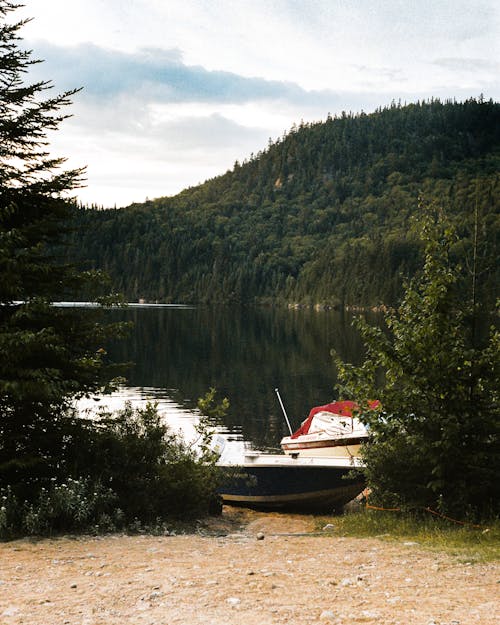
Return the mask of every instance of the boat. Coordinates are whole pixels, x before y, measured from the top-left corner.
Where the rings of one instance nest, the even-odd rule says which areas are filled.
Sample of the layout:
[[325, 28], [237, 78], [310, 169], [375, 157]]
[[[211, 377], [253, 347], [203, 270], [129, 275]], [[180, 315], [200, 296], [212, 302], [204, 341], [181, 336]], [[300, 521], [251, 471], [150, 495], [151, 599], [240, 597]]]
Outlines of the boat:
[[282, 510], [329, 513], [341, 510], [343, 506], [359, 494], [365, 486], [363, 474], [352, 470], [361, 466], [361, 462], [353, 458], [337, 458], [301, 457], [297, 455], [271, 454], [250, 451], [245, 454], [243, 462], [237, 465], [230, 463], [217, 463], [225, 475], [219, 494], [224, 504], [235, 505], [267, 510]]
[[[282, 438], [280, 444], [285, 454], [297, 457], [318, 457], [359, 459], [361, 446], [369, 437], [369, 431], [355, 415], [359, 408], [356, 402], [348, 400], [331, 403], [313, 408], [298, 430]], [[375, 400], [369, 403], [370, 409], [376, 409], [381, 403]]]
[[[368, 430], [355, 415], [360, 410], [357, 403], [347, 400], [334, 402], [313, 408], [298, 430], [293, 432], [278, 390], [275, 388], [290, 434], [281, 440], [282, 454], [270, 454], [254, 451], [246, 452], [242, 463], [217, 462], [225, 476], [219, 492], [223, 503], [263, 509], [283, 509], [316, 512], [332, 512], [340, 509], [364, 490], [365, 483], [362, 471], [363, 464], [360, 454], [361, 445], [369, 438]], [[371, 409], [378, 409], [380, 401], [373, 401], [368, 403]]]

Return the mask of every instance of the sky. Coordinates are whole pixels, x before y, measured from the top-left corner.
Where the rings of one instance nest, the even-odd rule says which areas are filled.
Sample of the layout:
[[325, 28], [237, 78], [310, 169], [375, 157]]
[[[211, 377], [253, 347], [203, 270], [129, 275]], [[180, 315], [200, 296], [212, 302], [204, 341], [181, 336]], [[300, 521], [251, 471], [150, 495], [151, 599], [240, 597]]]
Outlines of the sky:
[[173, 194], [223, 173], [288, 132], [294, 123], [322, 121], [343, 111], [368, 113], [393, 101], [405, 103], [432, 98], [463, 100], [483, 94], [486, 99], [500, 100], [500, 2], [492, 0], [23, 0], [25, 6], [8, 19], [34, 18], [21, 29], [22, 46], [33, 50], [33, 57], [45, 62], [34, 65], [28, 80], [51, 80], [56, 93], [82, 87], [72, 98], [71, 115], [49, 139], [53, 153], [67, 158], [66, 167], [86, 167], [86, 186], [76, 193], [81, 202], [107, 207], [120, 206]]

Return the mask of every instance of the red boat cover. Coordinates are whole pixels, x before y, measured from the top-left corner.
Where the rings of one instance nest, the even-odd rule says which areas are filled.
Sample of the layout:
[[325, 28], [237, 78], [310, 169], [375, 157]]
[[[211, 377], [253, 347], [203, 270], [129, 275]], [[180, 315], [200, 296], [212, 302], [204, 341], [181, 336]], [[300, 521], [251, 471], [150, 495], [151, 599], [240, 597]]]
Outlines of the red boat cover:
[[[356, 402], [349, 400], [343, 400], [316, 407], [311, 410], [307, 418], [298, 430], [292, 434], [291, 438], [295, 439], [300, 436], [308, 433], [311, 423], [315, 415], [320, 412], [329, 412], [338, 415], [352, 418], [354, 412], [360, 408]], [[368, 401], [368, 404], [371, 409], [376, 409], [381, 405], [379, 400]]]

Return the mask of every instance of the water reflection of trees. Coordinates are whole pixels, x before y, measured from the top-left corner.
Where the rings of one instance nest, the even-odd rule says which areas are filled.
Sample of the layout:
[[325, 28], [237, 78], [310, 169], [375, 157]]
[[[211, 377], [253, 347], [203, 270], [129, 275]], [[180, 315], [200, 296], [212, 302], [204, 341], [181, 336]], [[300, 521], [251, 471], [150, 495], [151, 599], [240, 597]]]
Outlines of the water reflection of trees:
[[182, 406], [192, 408], [211, 386], [230, 399], [231, 407], [224, 424], [228, 429], [237, 429], [258, 447], [274, 447], [287, 430], [274, 389], [279, 386], [291, 422], [294, 427], [306, 416], [311, 406], [327, 402], [333, 398], [335, 375], [330, 349], [335, 348], [344, 360], [359, 361], [362, 348], [358, 334], [350, 326], [351, 316], [331, 311], [297, 310], [232, 307], [201, 307], [194, 309], [132, 309], [114, 314], [133, 320], [135, 326], [130, 338], [111, 350], [112, 356], [120, 360], [132, 360], [135, 364], [129, 374], [129, 385], [165, 389], [165, 394]]

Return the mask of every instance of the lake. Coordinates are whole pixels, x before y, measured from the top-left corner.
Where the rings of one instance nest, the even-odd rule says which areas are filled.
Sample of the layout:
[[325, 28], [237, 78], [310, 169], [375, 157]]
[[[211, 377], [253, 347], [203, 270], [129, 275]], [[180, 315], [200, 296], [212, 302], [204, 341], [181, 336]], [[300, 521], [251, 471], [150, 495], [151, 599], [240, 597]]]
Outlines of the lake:
[[[227, 416], [217, 429], [227, 435], [233, 442], [261, 450], [277, 449], [281, 438], [288, 430], [275, 390], [278, 387], [290, 421], [294, 430], [307, 415], [311, 407], [329, 402], [336, 397], [334, 389], [336, 378], [330, 350], [334, 349], [346, 360], [359, 363], [362, 353], [362, 344], [358, 332], [351, 327], [352, 315], [343, 312], [277, 308], [231, 307], [135, 306], [125, 310], [105, 312], [112, 318], [132, 321], [134, 326], [129, 338], [112, 347], [110, 354], [114, 360], [134, 363], [128, 372], [128, 381], [118, 392], [100, 402], [116, 408], [127, 399], [138, 405], [153, 399], [173, 429], [182, 429], [188, 436], [197, 414], [196, 403], [211, 387], [216, 387], [219, 398], [227, 396], [231, 404]], [[81, 405], [86, 408], [92, 401]]]

